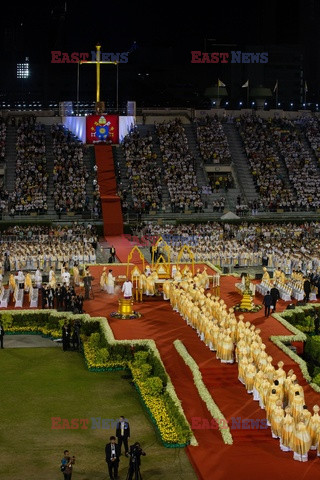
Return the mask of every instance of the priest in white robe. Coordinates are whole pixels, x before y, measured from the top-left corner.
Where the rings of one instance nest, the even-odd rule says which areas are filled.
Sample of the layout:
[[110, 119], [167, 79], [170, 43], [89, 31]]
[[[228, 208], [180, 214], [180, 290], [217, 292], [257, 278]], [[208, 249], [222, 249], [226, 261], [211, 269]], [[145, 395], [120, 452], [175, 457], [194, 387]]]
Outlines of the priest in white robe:
[[114, 277], [112, 273], [112, 269], [109, 269], [109, 271], [107, 277], [106, 287], [108, 295], [109, 294], [114, 294], [115, 277]]
[[132, 297], [133, 283], [128, 279], [127, 278], [122, 287], [122, 291], [125, 299], [128, 299]]

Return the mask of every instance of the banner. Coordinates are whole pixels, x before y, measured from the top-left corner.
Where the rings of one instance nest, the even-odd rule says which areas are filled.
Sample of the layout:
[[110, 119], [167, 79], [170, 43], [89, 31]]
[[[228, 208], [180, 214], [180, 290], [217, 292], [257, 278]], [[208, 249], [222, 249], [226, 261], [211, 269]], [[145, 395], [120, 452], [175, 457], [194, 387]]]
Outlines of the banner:
[[86, 144], [94, 144], [108, 142], [111, 140], [112, 143], [115, 144], [119, 143], [119, 117], [116, 115], [91, 115], [86, 117]]

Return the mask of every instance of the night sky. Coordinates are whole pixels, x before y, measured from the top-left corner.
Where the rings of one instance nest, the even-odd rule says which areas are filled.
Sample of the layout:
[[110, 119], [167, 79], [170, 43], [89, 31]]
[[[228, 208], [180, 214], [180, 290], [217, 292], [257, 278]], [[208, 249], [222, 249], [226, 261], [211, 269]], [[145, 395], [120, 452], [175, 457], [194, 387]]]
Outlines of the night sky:
[[[98, 40], [109, 51], [127, 51], [135, 40], [139, 46], [174, 46], [183, 52], [203, 46], [205, 37], [213, 39], [218, 43], [255, 44], [282, 43], [299, 43], [301, 35], [299, 28], [299, 1], [279, 2], [272, 0], [267, 2], [249, 1], [228, 5], [224, 2], [212, 2], [209, 7], [202, 2], [195, 2], [192, 7], [187, 7], [185, 3], [176, 3], [171, 1], [151, 2], [100, 1], [83, 3], [75, 0], [58, 1], [8, 2], [2, 7], [1, 20], [1, 31], [8, 27], [17, 29], [19, 38], [17, 43], [17, 49], [33, 58], [38, 58], [49, 50], [57, 48], [69, 51], [89, 51]], [[263, 28], [264, 19], [272, 28]]]
[[[221, 75], [230, 85], [232, 77], [238, 76], [238, 83], [246, 81], [248, 72], [242, 69], [233, 73], [222, 70], [219, 66], [191, 65], [191, 50], [223, 51], [236, 48], [244, 51], [250, 46], [261, 46], [263, 52], [271, 45], [288, 45], [294, 53], [296, 44], [306, 51], [308, 65], [305, 69], [311, 89], [313, 80], [315, 90], [320, 81], [320, 70], [317, 59], [320, 48], [318, 23], [320, 17], [318, 3], [312, 0], [277, 1], [271, 0], [265, 2], [251, 1], [231, 3], [212, 1], [209, 6], [203, 2], [196, 2], [190, 7], [184, 2], [158, 2], [94, 1], [89, 2], [50, 0], [39, 2], [8, 2], [3, 6], [0, 19], [1, 31], [0, 49], [2, 58], [12, 71], [0, 77], [0, 89], [13, 92], [16, 87], [14, 83], [14, 65], [28, 57], [33, 75], [31, 96], [41, 90], [43, 95], [70, 98], [74, 95], [74, 87], [68, 92], [67, 84], [74, 84], [75, 69], [70, 66], [51, 65], [51, 50], [69, 52], [91, 52], [99, 41], [104, 52], [123, 52], [131, 50], [136, 41], [137, 48], [129, 56], [128, 66], [121, 66], [120, 94], [123, 98], [162, 97], [169, 96], [169, 90], [175, 97], [174, 88], [183, 84], [192, 86], [194, 95], [199, 95]], [[81, 78], [82, 96], [92, 96], [94, 89], [94, 71], [88, 68]], [[263, 81], [274, 84], [278, 74], [270, 72], [269, 77], [264, 74]], [[106, 77], [105, 83], [115, 83], [109, 70], [101, 73]], [[141, 82], [140, 72], [149, 72], [148, 82]], [[283, 81], [282, 87], [285, 94], [287, 88]], [[114, 95], [111, 91], [105, 91], [107, 96]], [[23, 87], [25, 93], [29, 87], [26, 83]], [[288, 78], [292, 74], [288, 69]], [[220, 45], [230, 45], [224, 48]]]

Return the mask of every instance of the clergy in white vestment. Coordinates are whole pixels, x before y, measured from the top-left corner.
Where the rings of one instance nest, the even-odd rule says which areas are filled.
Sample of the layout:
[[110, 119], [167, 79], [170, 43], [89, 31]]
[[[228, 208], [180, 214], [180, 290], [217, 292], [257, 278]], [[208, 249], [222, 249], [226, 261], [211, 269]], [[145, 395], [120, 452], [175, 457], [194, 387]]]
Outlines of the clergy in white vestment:
[[38, 268], [35, 273], [35, 276], [34, 277], [36, 286], [38, 289], [41, 288], [42, 284], [42, 275], [40, 270]]
[[127, 279], [124, 283], [122, 287], [122, 291], [124, 295], [124, 298], [130, 298], [132, 297], [132, 293], [133, 285], [131, 281]]
[[64, 271], [61, 276], [62, 280], [63, 284], [64, 282], [68, 287], [70, 284], [70, 273], [68, 271]]
[[109, 269], [109, 272], [107, 276], [107, 281], [106, 285], [107, 293], [110, 294], [114, 294], [114, 292], [115, 278], [112, 273], [112, 269]]
[[20, 270], [19, 269], [17, 276], [17, 278], [19, 286], [20, 289], [24, 288], [24, 285], [25, 277], [22, 271]]

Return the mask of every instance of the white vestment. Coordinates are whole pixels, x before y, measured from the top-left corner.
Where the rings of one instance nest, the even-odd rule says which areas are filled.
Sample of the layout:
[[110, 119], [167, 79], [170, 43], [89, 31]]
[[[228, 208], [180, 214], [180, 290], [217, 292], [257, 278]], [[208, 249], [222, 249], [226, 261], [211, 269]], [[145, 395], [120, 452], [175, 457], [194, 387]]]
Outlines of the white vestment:
[[64, 272], [61, 276], [61, 277], [63, 281], [63, 283], [66, 283], [67, 287], [70, 283], [70, 273], [68, 272]]
[[[109, 294], [114, 294], [114, 286], [115, 276], [114, 278], [111, 272], [109, 272], [107, 276], [107, 287], [106, 287], [108, 295]], [[127, 283], [126, 281], [125, 283]]]
[[133, 286], [131, 281], [125, 281], [122, 287], [122, 292], [124, 293], [124, 297], [132, 297], [132, 290]]

